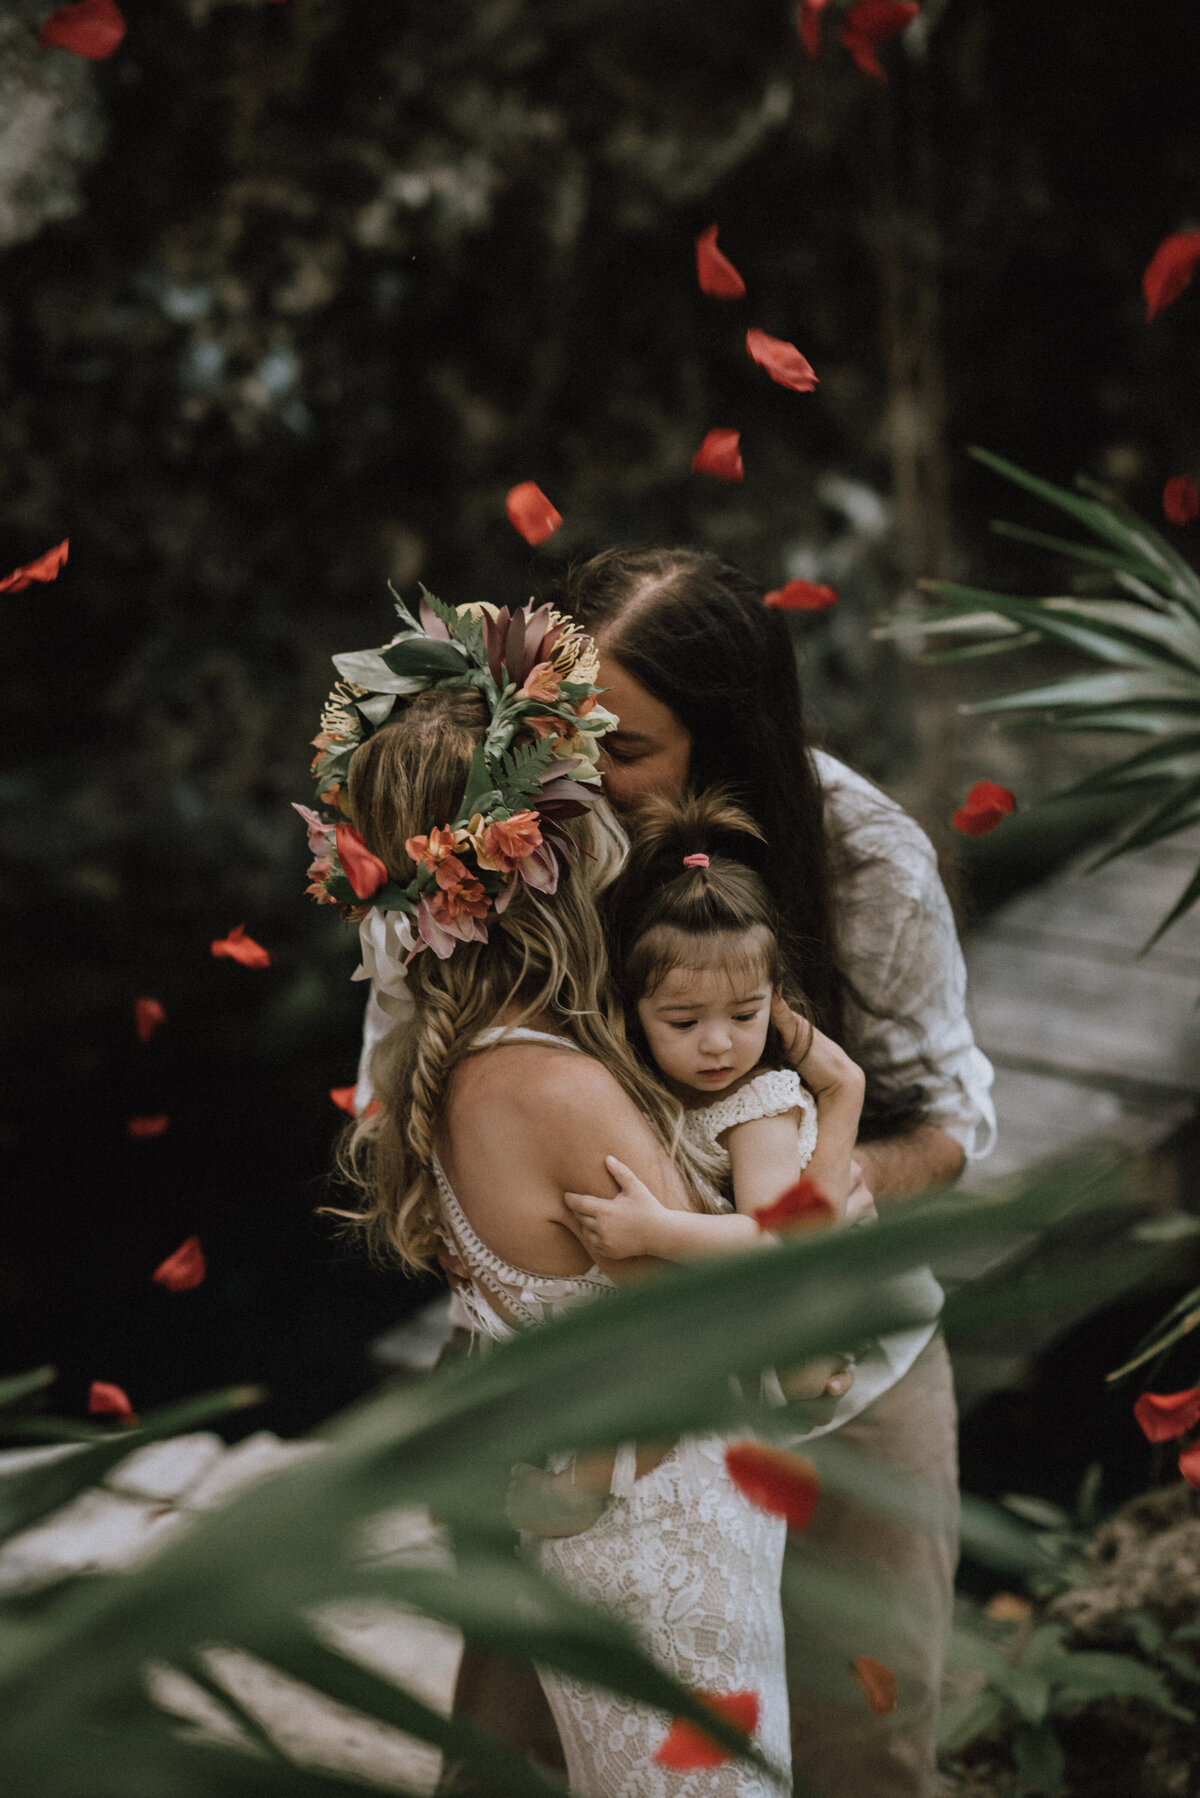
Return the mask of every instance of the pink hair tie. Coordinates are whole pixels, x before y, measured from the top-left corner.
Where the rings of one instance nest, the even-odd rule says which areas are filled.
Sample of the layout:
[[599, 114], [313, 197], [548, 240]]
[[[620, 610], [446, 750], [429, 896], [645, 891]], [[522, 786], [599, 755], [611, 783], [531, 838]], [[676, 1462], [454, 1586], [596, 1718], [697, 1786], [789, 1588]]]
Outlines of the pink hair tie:
[[703, 853], [689, 854], [683, 858], [683, 867], [688, 868], [708, 868], [710, 864], [710, 859], [708, 855]]

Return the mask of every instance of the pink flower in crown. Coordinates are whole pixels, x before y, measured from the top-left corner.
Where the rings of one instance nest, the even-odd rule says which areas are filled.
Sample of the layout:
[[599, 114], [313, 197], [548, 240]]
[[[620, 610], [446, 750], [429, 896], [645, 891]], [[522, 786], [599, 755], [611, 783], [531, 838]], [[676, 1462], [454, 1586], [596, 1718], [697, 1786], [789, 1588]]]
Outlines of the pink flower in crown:
[[542, 842], [513, 867], [510, 878], [495, 899], [495, 908], [498, 914], [505, 912], [521, 884], [550, 895], [556, 891], [559, 875], [558, 859], [549, 844]]
[[503, 820], [497, 819], [477, 832], [472, 839], [479, 867], [509, 875], [543, 843], [537, 811], [525, 810]]
[[294, 802], [291, 809], [295, 809], [307, 826], [307, 843], [310, 854], [319, 858], [326, 852], [332, 827], [311, 808]]
[[320, 904], [337, 904], [337, 900], [328, 892], [326, 883], [332, 871], [332, 860], [325, 855], [313, 861], [306, 871], [311, 884], [305, 889], [306, 894]]
[[519, 697], [528, 700], [534, 700], [549, 704], [555, 703], [558, 699], [561, 679], [549, 661], [542, 660], [538, 662], [529, 673], [519, 691]]
[[433, 827], [429, 833], [406, 838], [405, 847], [406, 851], [413, 861], [421, 863], [431, 871], [436, 871], [439, 864], [452, 855], [465, 839], [465, 832], [448, 827]]

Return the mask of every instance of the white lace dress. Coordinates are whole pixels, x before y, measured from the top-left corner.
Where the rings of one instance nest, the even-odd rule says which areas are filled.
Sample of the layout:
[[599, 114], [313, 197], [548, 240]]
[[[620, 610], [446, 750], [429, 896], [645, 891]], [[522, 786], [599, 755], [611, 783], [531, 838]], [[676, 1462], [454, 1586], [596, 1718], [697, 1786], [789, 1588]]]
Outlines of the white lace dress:
[[[637, 1479], [632, 1444], [618, 1451], [608, 1507], [595, 1525], [573, 1537], [529, 1542], [536, 1562], [581, 1597], [620, 1616], [634, 1628], [651, 1656], [692, 1691], [724, 1696], [753, 1690], [761, 1704], [755, 1743], [785, 1776], [780, 1782], [732, 1760], [712, 1769], [682, 1773], [657, 1766], [654, 1757], [672, 1725], [667, 1713], [637, 1706], [599, 1689], [543, 1671], [541, 1679], [563, 1742], [571, 1792], [587, 1798], [775, 1798], [789, 1789], [790, 1739], [779, 1587], [786, 1530], [784, 1522], [749, 1504], [730, 1480], [724, 1461], [724, 1438], [684, 1437], [655, 1469]], [[515, 1334], [511, 1318], [530, 1326], [615, 1289], [599, 1268], [574, 1277], [538, 1275], [505, 1262], [477, 1237], [436, 1160], [434, 1166], [446, 1243], [471, 1273], [471, 1287], [461, 1296], [473, 1329], [498, 1341]], [[568, 1046], [562, 1038], [524, 1029], [493, 1030], [476, 1045], [532, 1041]]]

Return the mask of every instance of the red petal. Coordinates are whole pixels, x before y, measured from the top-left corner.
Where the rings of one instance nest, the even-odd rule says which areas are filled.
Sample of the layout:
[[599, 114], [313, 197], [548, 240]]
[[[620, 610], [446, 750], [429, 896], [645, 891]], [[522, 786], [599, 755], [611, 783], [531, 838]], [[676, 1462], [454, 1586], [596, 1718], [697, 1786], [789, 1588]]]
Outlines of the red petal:
[[153, 1273], [152, 1280], [172, 1292], [180, 1292], [194, 1289], [205, 1280], [207, 1270], [205, 1257], [198, 1236], [192, 1235], [171, 1255], [164, 1260]]
[[1189, 524], [1200, 512], [1200, 501], [1195, 482], [1188, 476], [1175, 476], [1166, 481], [1163, 493], [1163, 511], [1169, 522], [1179, 526]]
[[166, 1021], [166, 1010], [158, 1000], [152, 997], [139, 997], [134, 1000], [134, 1019], [135, 1031], [139, 1042], [144, 1044], [149, 1042], [157, 1028]]
[[0, 581], [0, 592], [16, 592], [23, 591], [35, 582], [48, 582], [54, 580], [68, 559], [69, 539], [64, 539], [61, 543], [34, 560], [18, 568]]
[[859, 1656], [850, 1661], [848, 1669], [860, 1688], [872, 1715], [884, 1715], [896, 1710], [898, 1701], [896, 1677], [887, 1666], [866, 1656]]
[[831, 587], [797, 579], [786, 583], [783, 588], [767, 592], [764, 599], [765, 605], [781, 609], [790, 609], [811, 611], [825, 609], [838, 603], [838, 593]]
[[[730, 1752], [716, 1743], [699, 1727], [681, 1719], [675, 1719], [667, 1736], [654, 1755], [655, 1764], [680, 1772], [718, 1767], [732, 1758]], [[758, 1725], [760, 1702], [757, 1693], [746, 1691], [725, 1696], [702, 1692], [693, 1694], [699, 1701], [750, 1736]]]
[[359, 832], [350, 825], [339, 822], [335, 832], [337, 852], [341, 866], [356, 896], [363, 901], [371, 898], [388, 880], [388, 870], [384, 862], [367, 848]]
[[920, 8], [916, 0], [857, 0], [845, 15], [839, 40], [848, 51], [861, 71], [881, 81], [886, 81], [886, 76], [876, 54], [876, 48], [882, 42], [906, 29], [918, 15]]
[[1151, 321], [1174, 302], [1190, 284], [1200, 255], [1200, 230], [1173, 234], [1161, 242], [1142, 275], [1142, 287], [1147, 307], [1147, 322]]
[[734, 1483], [750, 1502], [761, 1509], [786, 1518], [789, 1529], [804, 1530], [810, 1522], [820, 1493], [820, 1480], [811, 1461], [752, 1441], [733, 1443], [725, 1450], [725, 1464]]
[[1158, 1443], [1177, 1438], [1193, 1428], [1200, 1422], [1200, 1389], [1193, 1388], [1170, 1394], [1143, 1393], [1134, 1405], [1134, 1415], [1148, 1441]]
[[1017, 801], [1011, 791], [993, 782], [984, 780], [978, 782], [970, 789], [963, 806], [954, 812], [952, 821], [955, 828], [967, 836], [976, 837], [988, 833], [996, 828], [1003, 818], [1015, 810]]
[[530, 545], [537, 546], [544, 542], [556, 532], [562, 523], [562, 516], [534, 481], [527, 481], [510, 488], [506, 498], [506, 513], [511, 524]]
[[775, 1230], [808, 1226], [817, 1223], [825, 1223], [836, 1216], [836, 1208], [815, 1182], [805, 1176], [787, 1189], [772, 1203], [757, 1210], [754, 1214], [759, 1230]]
[[90, 1385], [87, 1408], [91, 1415], [111, 1416], [132, 1422], [138, 1421], [128, 1397], [120, 1385], [95, 1380]]
[[231, 959], [249, 968], [260, 968], [270, 966], [271, 960], [269, 952], [254, 940], [246, 935], [244, 923], [232, 928], [226, 938], [213, 941], [210, 946], [213, 957]]
[[356, 1085], [352, 1084], [344, 1087], [329, 1089], [329, 1096], [335, 1106], [352, 1117], [356, 1116], [355, 1105]]
[[132, 1140], [146, 1140], [161, 1136], [168, 1130], [170, 1121], [169, 1116], [161, 1114], [130, 1117], [125, 1126], [126, 1135]]
[[1196, 1489], [1200, 1491], [1200, 1442], [1194, 1442], [1180, 1453], [1178, 1461], [1178, 1469], [1183, 1478]]
[[718, 224], [713, 224], [700, 233], [695, 240], [698, 285], [705, 294], [721, 299], [739, 299], [745, 296], [745, 283], [739, 272], [717, 247]]
[[377, 1099], [372, 1099], [368, 1104], [363, 1113], [364, 1120], [368, 1119], [379, 1113], [382, 1109], [382, 1102]]
[[746, 334], [746, 347], [751, 359], [764, 368], [771, 378], [779, 384], [801, 393], [812, 391], [819, 381], [807, 360], [791, 342], [772, 337], [758, 328], [750, 328]]
[[801, 0], [796, 17], [796, 28], [806, 53], [810, 60], [815, 61], [819, 55], [821, 27], [821, 17], [828, 4], [828, 0]]
[[111, 57], [126, 35], [126, 23], [114, 0], [78, 0], [78, 4], [62, 7], [44, 22], [38, 34], [38, 41], [45, 47], [63, 48], [93, 60], [104, 60]]
[[740, 433], [736, 430], [718, 428], [709, 431], [692, 461], [692, 472], [709, 474], [720, 480], [731, 483], [741, 482], [745, 476], [740, 450]]

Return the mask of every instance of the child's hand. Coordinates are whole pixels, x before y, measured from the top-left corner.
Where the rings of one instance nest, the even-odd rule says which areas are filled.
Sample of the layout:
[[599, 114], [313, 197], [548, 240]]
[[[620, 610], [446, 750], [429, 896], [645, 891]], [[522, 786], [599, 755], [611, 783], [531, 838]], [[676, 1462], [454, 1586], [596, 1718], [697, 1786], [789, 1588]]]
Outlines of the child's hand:
[[783, 1370], [778, 1376], [782, 1390], [789, 1401], [800, 1402], [826, 1397], [839, 1398], [853, 1385], [854, 1371], [852, 1361], [844, 1356], [818, 1358], [795, 1368]]
[[771, 1016], [789, 1060], [816, 1097], [857, 1094], [860, 1102], [866, 1079], [861, 1069], [842, 1048], [789, 1006], [777, 988], [772, 997]]
[[662, 1222], [667, 1210], [630, 1169], [613, 1156], [606, 1156], [605, 1165], [620, 1189], [611, 1199], [564, 1191], [564, 1202], [577, 1221], [581, 1240], [590, 1253], [600, 1260], [620, 1260], [658, 1254]]

